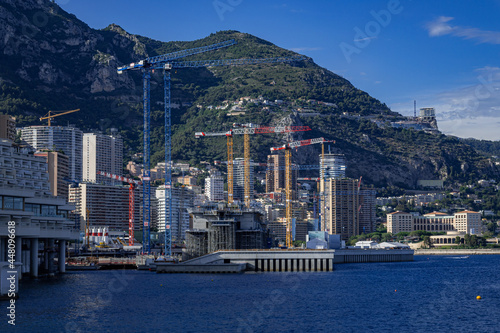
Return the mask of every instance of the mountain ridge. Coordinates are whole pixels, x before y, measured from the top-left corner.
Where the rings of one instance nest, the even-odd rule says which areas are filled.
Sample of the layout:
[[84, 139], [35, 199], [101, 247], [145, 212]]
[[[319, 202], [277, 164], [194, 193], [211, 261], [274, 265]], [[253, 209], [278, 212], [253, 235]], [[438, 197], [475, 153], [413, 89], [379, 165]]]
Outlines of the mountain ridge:
[[[310, 57], [303, 62], [290, 64], [217, 67], [180, 70], [172, 73], [173, 158], [198, 163], [203, 160], [223, 159], [225, 154], [224, 138], [194, 140], [194, 131], [226, 131], [234, 122], [272, 125], [285, 122], [290, 125], [309, 125], [314, 131], [301, 133], [293, 138], [326, 137], [337, 141], [336, 147], [346, 154], [349, 161], [348, 176], [360, 177], [376, 185], [391, 184], [414, 188], [418, 179], [450, 179], [463, 180], [474, 175], [498, 176], [498, 169], [468, 145], [449, 137], [381, 127], [362, 117], [397, 118], [401, 116], [336, 74], [315, 64]], [[66, 116], [59, 123], [71, 122], [86, 131], [97, 130], [107, 133], [114, 126], [125, 139], [125, 155], [129, 157], [142, 149], [142, 83], [140, 73], [117, 74], [116, 67], [147, 57], [210, 44], [233, 38], [239, 43], [230, 47], [186, 58], [186, 60], [275, 57], [297, 55], [293, 51], [282, 49], [272, 43], [246, 33], [231, 30], [218, 32], [197, 40], [164, 42], [129, 33], [115, 23], [97, 31], [49, 0], [6, 0], [0, 6], [0, 35], [6, 36], [0, 42], [0, 57], [0, 111], [17, 116], [18, 126], [39, 125], [38, 118], [49, 110], [82, 108], [80, 112]], [[163, 153], [163, 93], [161, 77], [153, 75], [151, 88], [152, 162], [162, 161]], [[225, 101], [236, 102], [247, 97], [286, 101], [285, 107], [264, 106], [249, 102], [244, 105], [245, 114], [230, 117], [226, 109], [215, 109]], [[264, 162], [270, 146], [285, 142], [284, 136], [256, 137], [252, 140], [252, 159]], [[312, 164], [318, 161], [318, 148], [307, 148], [295, 157], [297, 163]], [[318, 116], [308, 117], [297, 109], [317, 110]], [[336, 107], [314, 104], [311, 100], [329, 103]], [[344, 117], [346, 113], [361, 116], [357, 120]], [[428, 151], [419, 151], [424, 146]]]

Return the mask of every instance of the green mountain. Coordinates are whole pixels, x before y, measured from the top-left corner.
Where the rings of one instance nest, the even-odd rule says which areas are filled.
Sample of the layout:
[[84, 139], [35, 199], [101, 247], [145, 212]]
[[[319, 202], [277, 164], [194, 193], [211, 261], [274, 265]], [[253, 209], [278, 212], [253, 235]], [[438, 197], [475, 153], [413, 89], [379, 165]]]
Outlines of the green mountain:
[[[226, 131], [235, 123], [252, 123], [270, 125], [308, 125], [314, 130], [290, 135], [259, 135], [252, 138], [252, 159], [264, 163], [270, 147], [283, 144], [287, 139], [301, 139], [321, 136], [337, 141], [331, 148], [345, 153], [348, 161], [348, 175], [354, 177], [363, 176], [364, 181], [382, 186], [386, 184], [414, 187], [418, 179], [434, 179], [465, 180], [476, 177], [499, 177], [499, 171], [493, 162], [479, 154], [469, 145], [454, 138], [417, 131], [379, 127], [374, 120], [382, 122], [402, 118], [384, 104], [353, 86], [349, 81], [317, 65], [310, 58], [293, 64], [272, 64], [185, 69], [172, 72], [172, 158], [192, 163], [226, 159], [225, 137], [194, 139], [195, 131]], [[101, 31], [93, 29], [49, 0], [4, 0], [0, 5], [0, 50], [0, 112], [16, 115], [19, 127], [40, 124], [38, 118], [51, 110], [68, 110], [78, 108], [82, 111], [57, 118], [55, 122], [62, 125], [72, 123], [86, 131], [98, 130], [106, 133], [116, 127], [125, 140], [125, 155], [129, 157], [142, 150], [142, 80], [140, 71], [117, 75], [116, 67], [147, 57], [211, 44], [230, 39], [236, 39], [237, 45], [189, 57], [184, 60], [278, 57], [297, 55], [257, 37], [236, 31], [221, 31], [195, 41], [163, 42], [129, 34], [114, 23]], [[159, 73], [152, 76], [151, 146], [153, 163], [163, 160], [164, 119], [162, 78]], [[317, 164], [320, 147], [311, 146], [294, 153], [296, 162], [302, 164]], [[235, 157], [241, 156], [242, 137], [235, 140]], [[246, 96], [253, 100], [242, 100], [240, 105], [233, 104]]]

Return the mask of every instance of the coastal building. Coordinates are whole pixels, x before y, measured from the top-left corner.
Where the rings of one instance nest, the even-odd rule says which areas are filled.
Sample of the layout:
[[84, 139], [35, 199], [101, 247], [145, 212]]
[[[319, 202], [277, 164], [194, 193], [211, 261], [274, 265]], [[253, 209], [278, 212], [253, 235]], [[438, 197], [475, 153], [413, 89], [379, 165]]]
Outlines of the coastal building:
[[119, 176], [123, 176], [123, 140], [120, 136], [107, 135], [95, 133], [85, 133], [83, 136], [83, 181], [112, 185], [122, 183], [98, 174], [99, 171], [114, 174]]
[[4, 114], [0, 114], [0, 139], [4, 139], [9, 140], [13, 142], [15, 140], [16, 134], [16, 129], [15, 127], [16, 123], [16, 119], [13, 117], [9, 115]]
[[220, 250], [239, 249], [261, 249], [266, 247], [267, 237], [268, 233], [263, 218], [263, 212], [256, 210], [247, 208], [242, 205], [218, 203], [219, 204], [208, 204], [190, 209], [190, 224], [189, 229], [186, 233], [186, 250], [183, 254], [183, 259], [189, 259]]
[[[129, 186], [117, 186], [89, 183], [81, 183], [76, 186], [69, 188], [69, 202], [74, 203], [76, 207], [76, 214], [80, 216], [81, 226], [81, 230], [85, 230], [87, 225], [96, 227], [103, 226], [108, 226], [110, 231], [129, 231]], [[135, 192], [135, 207], [134, 230], [142, 229], [141, 208], [141, 191], [136, 189]]]
[[[184, 186], [174, 187], [171, 189], [172, 197], [171, 201], [172, 213], [172, 217], [170, 227], [173, 242], [180, 242], [186, 238], [186, 231], [189, 227], [189, 214], [188, 210], [194, 207], [195, 192], [192, 190]], [[166, 205], [165, 191], [165, 186], [161, 186], [156, 189], [155, 194], [158, 204], [158, 221], [157, 228], [159, 232], [165, 232], [165, 226], [166, 214], [169, 215]]]
[[21, 139], [33, 147], [35, 151], [41, 151], [45, 150], [54, 151], [62, 151], [69, 159], [69, 176], [71, 180], [76, 180], [78, 181], [82, 179], [83, 136], [83, 134], [81, 130], [72, 126], [31, 126], [27, 127], [21, 128]]
[[358, 180], [352, 179], [342, 179], [329, 178], [321, 180], [320, 184], [321, 190], [324, 194], [324, 199], [321, 203], [322, 224], [321, 229], [331, 234], [336, 234], [341, 235], [341, 239], [345, 240], [354, 235], [358, 235], [360, 230], [359, 217], [358, 211], [360, 203], [360, 198], [358, 188]]
[[[68, 219], [69, 212], [74, 209], [73, 205], [68, 205], [65, 199], [52, 196], [50, 192], [48, 179], [47, 164], [44, 158], [35, 156], [26, 149], [14, 146], [10, 140], [0, 140], [0, 265], [5, 268], [8, 258], [8, 240], [9, 230], [14, 230], [15, 236], [15, 263], [18, 278], [23, 274], [29, 274], [34, 277], [41, 275], [65, 271], [66, 242], [79, 237], [73, 221]], [[5, 282], [7, 270], [1, 269], [1, 282]], [[54, 259], [57, 255], [59, 264], [54, 266]]]
[[426, 214], [422, 216], [415, 216], [409, 213], [398, 211], [393, 213], [387, 214], [387, 232], [395, 234], [401, 232], [409, 232], [418, 230], [434, 232], [457, 232], [462, 233], [477, 234], [482, 232], [482, 228], [481, 213], [470, 211], [464, 211], [449, 215], [445, 213], [437, 212]]
[[475, 234], [482, 233], [482, 224], [481, 215], [479, 212], [469, 211], [462, 211], [454, 214], [455, 223], [455, 227], [457, 231], [471, 234]]
[[409, 232], [413, 231], [413, 216], [409, 213], [398, 211], [393, 213], [387, 214], [387, 232], [389, 233], [396, 234], [400, 232]]
[[69, 185], [67, 179], [71, 178], [70, 177], [69, 170], [69, 158], [64, 154], [60, 152], [54, 151], [48, 151], [44, 152], [38, 152], [33, 155], [45, 158], [47, 165], [49, 177], [49, 184], [52, 196], [58, 196], [63, 197], [67, 202], [68, 198], [68, 189]]

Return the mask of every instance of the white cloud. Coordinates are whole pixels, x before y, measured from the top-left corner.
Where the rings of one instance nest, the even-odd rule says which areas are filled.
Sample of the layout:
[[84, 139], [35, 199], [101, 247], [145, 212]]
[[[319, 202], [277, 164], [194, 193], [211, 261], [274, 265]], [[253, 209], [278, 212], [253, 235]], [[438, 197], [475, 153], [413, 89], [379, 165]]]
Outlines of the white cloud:
[[426, 27], [430, 37], [435, 37], [447, 35], [450, 35], [467, 39], [471, 39], [476, 41], [479, 43], [500, 44], [500, 31], [493, 31], [483, 30], [476, 28], [465, 27], [459, 26], [455, 26], [448, 23], [455, 18], [451, 17], [441, 16], [433, 21], [426, 24]]
[[[438, 121], [438, 127], [443, 133], [463, 137], [474, 137], [479, 139], [496, 140], [500, 140], [500, 68], [487, 66], [476, 70], [476, 75], [473, 81], [467, 85], [452, 90], [436, 92], [429, 92], [422, 96], [417, 97], [418, 108], [425, 107], [434, 107], [436, 111], [436, 117]], [[391, 105], [391, 109], [406, 115], [413, 115], [413, 100], [406, 103], [402, 103]]]

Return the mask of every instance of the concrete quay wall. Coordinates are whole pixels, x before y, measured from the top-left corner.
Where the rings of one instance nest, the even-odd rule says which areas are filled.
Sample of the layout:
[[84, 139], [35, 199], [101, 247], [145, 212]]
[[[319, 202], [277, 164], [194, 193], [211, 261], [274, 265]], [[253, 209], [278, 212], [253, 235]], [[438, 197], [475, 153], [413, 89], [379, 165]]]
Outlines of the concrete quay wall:
[[413, 261], [414, 252], [413, 250], [395, 249], [348, 249], [344, 250], [335, 250], [334, 262], [335, 264], [346, 263], [357, 263], [380, 262], [396, 262]]
[[447, 256], [452, 255], [500, 255], [500, 249], [417, 249], [415, 251], [415, 255], [443, 255]]
[[220, 251], [187, 261], [181, 265], [200, 265], [245, 264], [248, 271], [265, 272], [289, 272], [312, 271], [332, 271], [334, 268], [334, 264], [347, 263], [370, 262], [390, 262], [413, 261], [413, 250], [352, 249], [344, 250], [236, 250]]

